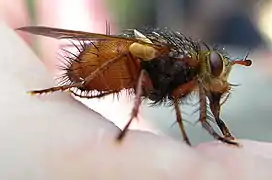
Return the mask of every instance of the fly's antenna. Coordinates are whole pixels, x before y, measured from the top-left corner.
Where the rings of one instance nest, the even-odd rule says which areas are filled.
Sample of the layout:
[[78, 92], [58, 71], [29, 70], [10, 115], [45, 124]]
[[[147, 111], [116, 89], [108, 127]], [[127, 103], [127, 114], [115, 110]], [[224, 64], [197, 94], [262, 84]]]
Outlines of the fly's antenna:
[[252, 62], [249, 58], [248, 60], [249, 53], [250, 51], [249, 49], [243, 59], [241, 59], [235, 60], [231, 62], [231, 65], [237, 64], [245, 66], [251, 66]]

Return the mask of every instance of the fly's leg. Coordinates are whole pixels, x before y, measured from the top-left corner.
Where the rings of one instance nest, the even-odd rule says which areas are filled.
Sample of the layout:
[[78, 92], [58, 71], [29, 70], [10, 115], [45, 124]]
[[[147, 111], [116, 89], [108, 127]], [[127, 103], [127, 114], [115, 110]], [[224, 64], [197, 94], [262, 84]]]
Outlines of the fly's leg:
[[211, 93], [207, 93], [208, 99], [209, 97], [210, 104], [210, 108], [212, 113], [219, 128], [224, 136], [224, 137], [229, 139], [234, 140], [234, 138], [231, 134], [228, 128], [221, 118], [220, 117], [220, 110], [221, 106], [220, 102], [222, 95], [222, 93], [216, 92], [209, 92]]
[[[224, 136], [228, 138], [233, 140], [235, 139], [231, 134], [228, 128], [220, 117], [218, 117], [218, 119], [216, 121]], [[230, 95], [229, 93], [225, 98], [223, 102], [219, 105], [220, 107], [226, 102]]]
[[174, 101], [174, 106], [176, 114], [177, 121], [183, 137], [184, 141], [189, 145], [191, 145], [191, 144], [185, 130], [182, 120], [181, 110], [180, 109], [178, 99], [175, 98]]
[[83, 82], [76, 83], [69, 85], [58, 86], [49, 88], [48, 89], [38, 90], [29, 91], [29, 93], [33, 95], [37, 94], [50, 93], [50, 92], [63, 91], [73, 88], [77, 88], [84, 87], [84, 84], [87, 84], [97, 76], [101, 72], [102, 72], [108, 68], [113, 64], [115, 63], [121, 58], [125, 56], [127, 56], [127, 54], [122, 54], [104, 63], [99, 67], [83, 80]]
[[49, 93], [59, 91], [64, 91], [71, 88], [77, 88], [82, 86], [82, 83], [74, 83], [76, 84], [68, 85], [58, 86], [45, 89], [39, 90], [35, 90], [27, 92], [32, 95], [41, 94]]
[[229, 140], [228, 138], [221, 137], [212, 127], [208, 122], [207, 119], [207, 107], [206, 94], [204, 88], [200, 82], [199, 86], [199, 90], [200, 106], [200, 117], [199, 121], [201, 122], [203, 128], [211, 135], [216, 139], [225, 143], [235, 145], [239, 145], [237, 142]]
[[224, 122], [225, 121], [221, 120], [218, 116], [218, 118], [215, 118], [217, 124], [225, 138], [232, 140], [236, 139], [231, 135], [231, 134], [228, 128]]
[[193, 81], [190, 81], [185, 84], [183, 84], [176, 88], [171, 94], [173, 97], [177, 98], [181, 98], [188, 94], [192, 91], [193, 91], [197, 84], [195, 80], [191, 80]]
[[116, 93], [119, 93], [116, 91], [110, 91], [104, 92], [100, 94], [96, 95], [85, 95], [79, 94], [73, 91], [70, 91], [72, 94], [80, 98], [92, 99], [95, 98], [101, 98], [108, 95]]
[[183, 123], [181, 112], [179, 105], [179, 103], [178, 99], [183, 97], [189, 93], [194, 89], [196, 85], [196, 81], [194, 80], [191, 81], [185, 84], [181, 85], [174, 90], [171, 94], [171, 95], [174, 99], [174, 106], [176, 114], [177, 121], [183, 137], [184, 141], [189, 145], [191, 145], [191, 144], [185, 130]]
[[146, 71], [142, 70], [141, 70], [138, 80], [136, 90], [136, 94], [134, 102], [134, 105], [132, 110], [130, 119], [129, 120], [124, 128], [117, 137], [117, 141], [122, 141], [122, 140], [127, 132], [129, 127], [135, 117], [136, 119], [139, 111], [139, 108], [141, 104], [142, 88], [143, 83], [144, 79], [144, 72]]

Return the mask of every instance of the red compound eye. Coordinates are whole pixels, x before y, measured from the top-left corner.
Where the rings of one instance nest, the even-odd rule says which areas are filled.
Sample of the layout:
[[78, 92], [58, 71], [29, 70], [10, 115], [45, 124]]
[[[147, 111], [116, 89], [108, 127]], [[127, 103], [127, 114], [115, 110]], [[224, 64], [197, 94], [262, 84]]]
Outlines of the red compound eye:
[[216, 51], [212, 51], [210, 54], [209, 61], [211, 63], [209, 63], [211, 71], [211, 74], [217, 77], [221, 75], [222, 73], [224, 64], [222, 58]]

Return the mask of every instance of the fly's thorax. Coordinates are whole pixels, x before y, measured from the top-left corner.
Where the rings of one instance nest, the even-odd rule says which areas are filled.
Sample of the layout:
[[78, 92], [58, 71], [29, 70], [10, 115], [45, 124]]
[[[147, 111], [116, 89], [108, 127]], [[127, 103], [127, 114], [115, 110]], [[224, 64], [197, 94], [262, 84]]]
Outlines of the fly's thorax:
[[230, 85], [227, 80], [230, 72], [231, 70], [231, 64], [229, 63], [229, 59], [223, 56], [223, 55], [216, 51], [208, 51], [201, 54], [199, 55], [200, 63], [201, 61], [201, 66], [199, 76], [202, 83], [207, 91], [215, 92], [219, 92], [223, 93], [230, 90]]
[[[146, 60], [148, 61], [154, 59], [158, 54], [158, 50], [155, 49], [152, 45], [152, 41], [149, 39], [143, 34], [135, 29], [134, 32], [134, 34], [135, 38], [143, 42], [145, 43], [139, 43], [137, 42], [132, 43], [129, 47], [129, 50], [132, 55], [145, 61]], [[143, 44], [146, 43], [149, 43], [147, 44]]]

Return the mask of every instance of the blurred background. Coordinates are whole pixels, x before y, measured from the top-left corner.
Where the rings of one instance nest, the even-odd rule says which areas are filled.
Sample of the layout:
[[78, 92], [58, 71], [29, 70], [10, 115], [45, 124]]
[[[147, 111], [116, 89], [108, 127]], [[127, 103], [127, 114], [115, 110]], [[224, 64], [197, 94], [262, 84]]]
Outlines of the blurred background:
[[[234, 88], [230, 100], [222, 107], [222, 117], [228, 125], [235, 136], [239, 138], [251, 139], [272, 142], [272, 121], [271, 117], [272, 101], [271, 90], [272, 86], [271, 55], [272, 33], [272, 0], [230, 0], [226, 1], [218, 0], [140, 0], [136, 1], [130, 0], [55, 0], [0, 0], [0, 19], [6, 23], [12, 28], [28, 25], [43, 25], [76, 30], [105, 33], [105, 27], [106, 21], [110, 23], [112, 33], [118, 32], [122, 29], [148, 27], [168, 27], [195, 38], [200, 38], [209, 43], [218, 44], [229, 50], [233, 58], [243, 58], [248, 50], [253, 61], [252, 67], [235, 67], [230, 78], [231, 83], [241, 85]], [[155, 133], [181, 139], [181, 135], [175, 121], [175, 116], [172, 109], [163, 107], [149, 107], [148, 102], [142, 105], [139, 123], [135, 122], [132, 128], [151, 131]], [[121, 127], [127, 122], [133, 101], [124, 97], [117, 101], [110, 97], [102, 100], [80, 100], [91, 108], [101, 113]], [[18, 34], [29, 44], [46, 64], [48, 68], [55, 72], [57, 43], [51, 39], [34, 37], [23, 33]], [[191, 112], [196, 109], [189, 104], [182, 107], [189, 136], [194, 144], [213, 139], [196, 123], [198, 115]]]

